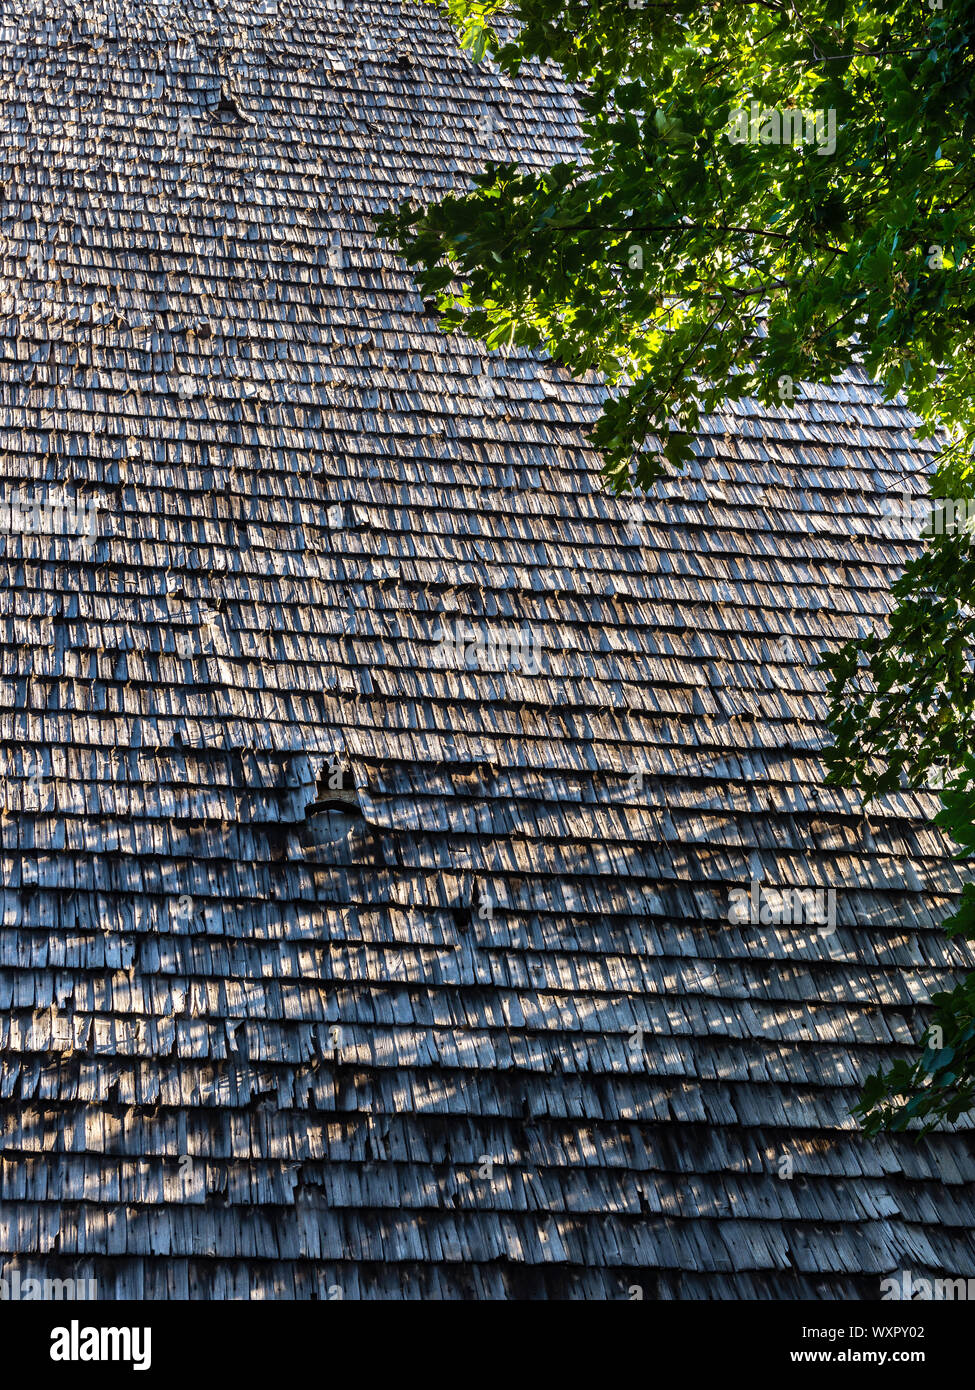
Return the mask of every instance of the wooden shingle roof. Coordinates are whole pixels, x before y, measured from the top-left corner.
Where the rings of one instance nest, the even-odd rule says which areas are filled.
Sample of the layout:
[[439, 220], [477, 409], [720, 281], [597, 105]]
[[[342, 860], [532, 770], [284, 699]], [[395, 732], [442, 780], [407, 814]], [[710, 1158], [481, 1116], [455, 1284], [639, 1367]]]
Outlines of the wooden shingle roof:
[[[708, 421], [688, 473], [638, 500], [608, 496], [585, 436], [599, 393], [525, 354], [487, 360], [472, 343], [439, 335], [401, 264], [374, 244], [370, 211], [456, 185], [492, 150], [528, 162], [571, 156], [577, 136], [572, 104], [547, 75], [508, 82], [470, 64], [426, 5], [314, 0], [49, 3], [9, 0], [0, 16], [0, 485], [42, 520], [0, 531], [0, 882], [0, 1262], [29, 1274], [97, 1277], [101, 1297], [433, 1297], [680, 1297], [877, 1297], [882, 1276], [901, 1269], [969, 1272], [975, 1155], [967, 1126], [924, 1140], [859, 1137], [847, 1113], [862, 1078], [920, 1031], [924, 1001], [967, 960], [938, 927], [961, 880], [930, 820], [932, 797], [908, 792], [870, 807], [822, 785], [823, 687], [816, 654], [881, 616], [909, 547], [884, 537], [882, 497], [917, 482], [929, 458], [908, 417], [856, 375], [772, 413], [745, 401]], [[730, 893], [753, 880], [836, 891], [836, 932], [729, 920]], [[342, 765], [345, 808], [330, 806], [329, 769]], [[76, 523], [82, 507], [97, 511], [93, 536]]]

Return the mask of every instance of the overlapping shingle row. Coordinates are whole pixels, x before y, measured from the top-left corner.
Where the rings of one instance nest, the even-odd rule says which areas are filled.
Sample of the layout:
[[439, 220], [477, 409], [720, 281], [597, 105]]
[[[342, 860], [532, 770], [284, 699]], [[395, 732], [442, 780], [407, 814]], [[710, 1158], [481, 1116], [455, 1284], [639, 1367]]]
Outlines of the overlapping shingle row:
[[[532, 162], [571, 155], [577, 133], [571, 103], [547, 74], [506, 82], [460, 55], [437, 15], [420, 5], [90, 3], [82, 13], [22, 0], [0, 18], [0, 457], [11, 515], [0, 538], [0, 760], [2, 819], [0, 1258], [27, 1272], [97, 1277], [101, 1297], [631, 1297], [876, 1297], [882, 1275], [903, 1268], [970, 1273], [974, 1151], [966, 1129], [923, 1141], [859, 1138], [847, 1114], [861, 1078], [919, 1030], [926, 997], [966, 959], [937, 927], [961, 880], [929, 822], [931, 797], [908, 791], [869, 808], [822, 784], [822, 645], [877, 621], [909, 546], [884, 533], [883, 496], [917, 484], [927, 457], [906, 416], [857, 377], [769, 414], [746, 402], [707, 422], [693, 467], [642, 502], [607, 495], [584, 436], [599, 394], [527, 356], [493, 357], [440, 334], [400, 264], [374, 242], [369, 215], [396, 198], [454, 187], [491, 150]], [[835, 930], [730, 920], [731, 892], [752, 883], [835, 892]]]

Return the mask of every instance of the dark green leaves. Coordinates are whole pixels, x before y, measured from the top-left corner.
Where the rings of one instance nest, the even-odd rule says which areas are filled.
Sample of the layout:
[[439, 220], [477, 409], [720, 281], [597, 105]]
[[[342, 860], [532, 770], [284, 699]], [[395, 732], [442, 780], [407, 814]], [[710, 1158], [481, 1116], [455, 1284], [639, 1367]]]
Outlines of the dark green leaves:
[[[464, 189], [430, 206], [389, 213], [378, 225], [413, 267], [422, 292], [436, 298], [444, 330], [465, 332], [493, 349], [541, 348], [575, 376], [597, 371], [610, 389], [593, 433], [611, 486], [621, 490], [679, 469], [689, 456], [702, 413], [746, 395], [786, 411], [805, 381], [834, 381], [856, 358], [891, 397], [902, 391], [919, 418], [921, 438], [947, 429], [956, 442], [940, 466], [940, 496], [975, 495], [975, 308], [972, 209], [975, 192], [975, 0], [948, 0], [940, 12], [917, 0], [813, 0], [713, 5], [681, 0], [632, 7], [620, 0], [446, 0], [445, 6], [471, 54], [512, 72], [539, 59], [554, 65], [579, 96], [583, 140], [579, 158], [540, 172], [492, 162]], [[945, 789], [940, 823], [965, 854], [975, 853], [975, 566], [969, 537], [939, 536], [897, 583], [891, 623], [830, 657], [834, 779], [876, 793], [929, 784]], [[869, 1128], [933, 1123], [969, 1108], [975, 1085], [975, 981], [972, 976], [936, 1004], [943, 1042], [869, 1080], [858, 1112]], [[973, 936], [975, 900], [967, 893], [948, 931]]]
[[[475, 179], [471, 193], [382, 218], [380, 229], [416, 268], [423, 291], [438, 295], [444, 323], [499, 347], [537, 343], [577, 375], [596, 368], [613, 388], [606, 422], [595, 434], [616, 487], [639, 455], [642, 481], [682, 464], [691, 450], [691, 425], [708, 399], [753, 395], [775, 404], [780, 378], [831, 380], [850, 363], [856, 334], [866, 363], [891, 395], [903, 391], [930, 431], [946, 421], [975, 429], [969, 362], [975, 358], [967, 222], [960, 212], [975, 177], [966, 138], [975, 61], [958, 33], [970, 22], [975, 0], [952, 4], [952, 24], [939, 23], [919, 0], [857, 5], [855, 12], [826, 0], [791, 6], [626, 5], [619, 0], [448, 0], [447, 9], [466, 43], [512, 71], [528, 59], [552, 61], [583, 93], [585, 159], [536, 174], [494, 163]], [[729, 114], [755, 110], [800, 123], [799, 140], [764, 140], [754, 119], [741, 143], [729, 140]], [[825, 128], [807, 137], [801, 114], [834, 120], [835, 151]], [[951, 266], [936, 272], [926, 265], [931, 245], [941, 246]], [[935, 361], [951, 364], [939, 380], [922, 367]]]

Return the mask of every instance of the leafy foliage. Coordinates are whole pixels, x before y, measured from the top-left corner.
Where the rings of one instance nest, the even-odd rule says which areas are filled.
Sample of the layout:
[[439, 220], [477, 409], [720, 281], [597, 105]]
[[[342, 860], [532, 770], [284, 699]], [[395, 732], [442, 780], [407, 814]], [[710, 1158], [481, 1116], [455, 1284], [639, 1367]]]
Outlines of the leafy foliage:
[[[379, 226], [415, 267], [422, 290], [437, 299], [445, 330], [461, 329], [495, 349], [512, 344], [542, 349], [576, 375], [597, 370], [614, 389], [593, 434], [615, 487], [643, 483], [686, 460], [700, 415], [729, 397], [781, 401], [784, 381], [831, 381], [859, 353], [891, 397], [901, 388], [930, 431], [948, 421], [968, 436], [975, 433], [972, 385], [975, 314], [969, 256], [975, 62], [975, 0], [946, 0], [941, 11], [915, 0], [704, 3], [699, 0], [567, 0], [448, 0], [447, 8], [472, 56], [515, 74], [527, 59], [551, 63], [579, 92], [584, 156], [540, 170], [489, 161], [469, 190], [424, 208], [406, 205], [385, 215]], [[731, 114], [755, 101], [761, 110], [836, 112], [835, 152], [809, 144], [738, 143], [728, 137]]]
[[[957, 845], [960, 858], [975, 855], [975, 674], [971, 656], [975, 634], [975, 550], [970, 532], [962, 529], [936, 536], [894, 585], [896, 603], [886, 634], [857, 639], [825, 659], [831, 673], [830, 693], [834, 744], [826, 755], [833, 783], [862, 786], [870, 795], [918, 785], [938, 788], [943, 808], [935, 821]], [[969, 974], [952, 990], [934, 995], [935, 1012], [916, 1057], [869, 1077], [855, 1113], [869, 1132], [917, 1124], [925, 1131], [941, 1120], [952, 1120], [975, 1107], [975, 974]], [[949, 936], [975, 941], [975, 885], [967, 883], [958, 910], [944, 923]], [[957, 470], [948, 466], [936, 480], [936, 492], [952, 487], [959, 496]]]
[[[975, 0], [736, 0], [443, 0], [471, 57], [511, 74], [535, 60], [575, 87], [581, 114], [581, 155], [544, 169], [488, 159], [468, 190], [430, 205], [391, 209], [378, 224], [415, 270], [421, 290], [436, 301], [444, 331], [463, 331], [498, 350], [514, 345], [544, 351], [574, 375], [599, 372], [611, 388], [593, 434], [612, 487], [644, 486], [687, 461], [701, 416], [730, 398], [753, 397], [773, 406], [804, 382], [833, 380], [856, 359], [878, 380], [888, 400], [902, 392], [926, 434], [951, 441], [935, 482], [938, 497], [971, 497], [975, 488], [975, 334], [971, 210], [975, 181]], [[970, 656], [975, 629], [975, 551], [967, 534], [938, 535], [899, 580], [889, 630], [852, 642], [831, 657], [831, 779], [875, 795], [904, 786], [937, 785], [944, 807], [937, 819], [965, 856], [975, 852], [975, 677]], [[856, 1113], [868, 1130], [932, 1125], [975, 1106], [975, 975], [935, 999], [935, 1021], [917, 1056], [869, 1079]], [[761, 112], [833, 112], [836, 139], [777, 144]], [[975, 939], [975, 888], [968, 887], [948, 933]], [[760, 119], [733, 140], [735, 113], [753, 105]]]

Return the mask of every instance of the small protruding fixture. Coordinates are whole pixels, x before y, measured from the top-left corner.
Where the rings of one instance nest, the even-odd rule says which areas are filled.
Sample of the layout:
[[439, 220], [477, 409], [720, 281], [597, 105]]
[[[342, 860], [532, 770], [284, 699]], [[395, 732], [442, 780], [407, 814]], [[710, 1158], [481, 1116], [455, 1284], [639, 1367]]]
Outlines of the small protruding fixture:
[[255, 122], [243, 109], [237, 97], [225, 87], [222, 87], [218, 103], [210, 109], [210, 117], [225, 126], [242, 126], [251, 125]]

